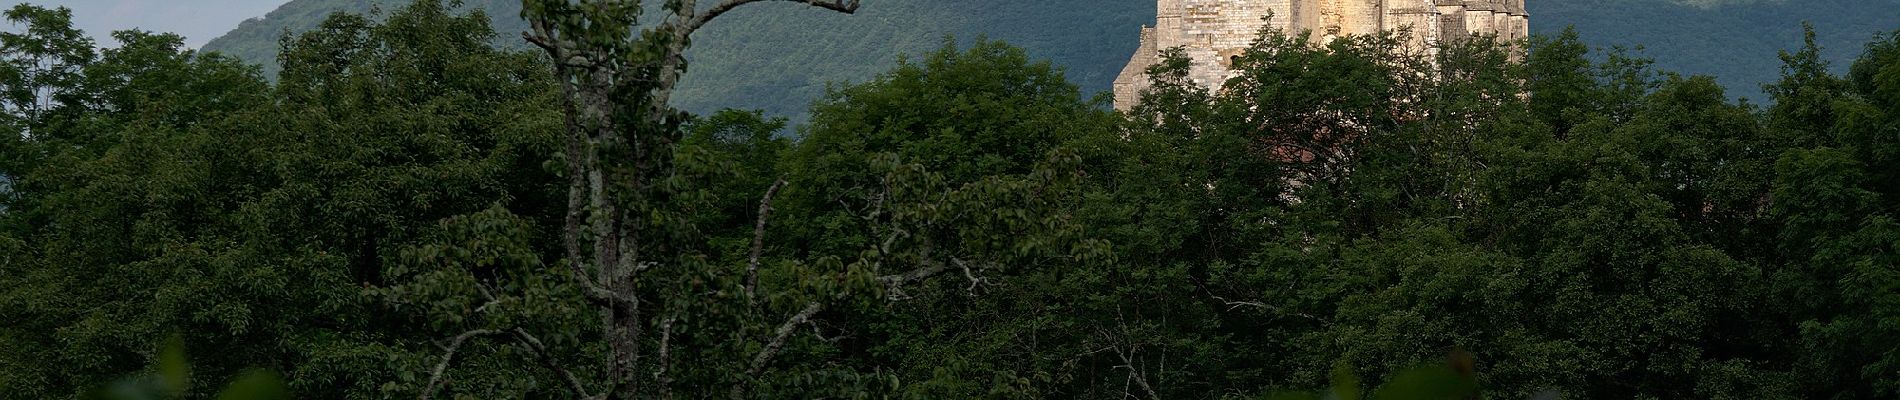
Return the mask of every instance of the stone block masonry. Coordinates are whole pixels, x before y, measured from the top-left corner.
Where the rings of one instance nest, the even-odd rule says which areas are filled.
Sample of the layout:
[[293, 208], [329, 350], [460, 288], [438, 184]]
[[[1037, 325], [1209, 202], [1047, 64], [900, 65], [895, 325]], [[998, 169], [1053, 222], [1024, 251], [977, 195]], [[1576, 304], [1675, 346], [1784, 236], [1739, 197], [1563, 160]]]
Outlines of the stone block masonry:
[[1217, 91], [1233, 74], [1231, 60], [1251, 46], [1262, 30], [1268, 28], [1289, 32], [1310, 32], [1317, 44], [1346, 35], [1364, 35], [1387, 31], [1407, 30], [1412, 33], [1413, 48], [1429, 48], [1445, 41], [1465, 39], [1477, 35], [1494, 35], [1505, 41], [1525, 38], [1530, 30], [1524, 0], [1158, 0], [1157, 22], [1151, 27], [1142, 27], [1140, 46], [1114, 84], [1115, 106], [1123, 111], [1131, 108], [1148, 85], [1147, 69], [1159, 62], [1160, 53], [1166, 49], [1181, 48], [1192, 61], [1189, 77], [1196, 84]]

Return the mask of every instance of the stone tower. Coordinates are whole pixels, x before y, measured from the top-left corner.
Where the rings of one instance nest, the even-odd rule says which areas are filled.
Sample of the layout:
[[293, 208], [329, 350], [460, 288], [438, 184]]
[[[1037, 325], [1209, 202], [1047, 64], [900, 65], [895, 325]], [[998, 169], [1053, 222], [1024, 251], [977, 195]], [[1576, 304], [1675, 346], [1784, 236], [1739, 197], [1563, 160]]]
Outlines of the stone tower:
[[1270, 28], [1287, 32], [1309, 32], [1317, 43], [1348, 35], [1363, 35], [1386, 31], [1411, 31], [1412, 48], [1425, 49], [1447, 40], [1457, 40], [1477, 35], [1497, 35], [1502, 41], [1526, 38], [1530, 29], [1524, 0], [1158, 0], [1156, 25], [1141, 28], [1139, 48], [1113, 85], [1117, 109], [1129, 110], [1149, 83], [1145, 71], [1158, 62], [1162, 50], [1180, 47], [1192, 61], [1189, 78], [1199, 85], [1216, 91], [1232, 76], [1231, 61], [1249, 47], [1263, 29]]

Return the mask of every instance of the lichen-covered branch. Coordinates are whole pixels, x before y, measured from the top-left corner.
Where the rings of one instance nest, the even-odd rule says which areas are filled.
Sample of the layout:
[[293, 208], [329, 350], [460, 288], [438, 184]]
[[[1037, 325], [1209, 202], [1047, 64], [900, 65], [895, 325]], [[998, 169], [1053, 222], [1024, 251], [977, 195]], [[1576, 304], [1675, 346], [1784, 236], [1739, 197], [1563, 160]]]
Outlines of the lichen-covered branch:
[[767, 190], [760, 202], [745, 277], [745, 293], [748, 301], [757, 302], [756, 293], [758, 274], [763, 247], [764, 237], [769, 215], [772, 210], [772, 202], [775, 195], [787, 182], [784, 178], [780, 178]]
[[[807, 304], [805, 308], [782, 323], [776, 330], [774, 335], [753, 359], [747, 372], [747, 377], [756, 376], [762, 372], [769, 363], [783, 348], [798, 326], [807, 322], [824, 308], [824, 303], [816, 301]], [[733, 387], [730, 397], [735, 400], [743, 398], [747, 385], [743, 381]]]
[[667, 400], [672, 399], [671, 386], [673, 380], [670, 374], [672, 362], [671, 357], [671, 342], [673, 335], [673, 329], [678, 317], [668, 317], [661, 325], [661, 335], [658, 352], [658, 368], [654, 375], [660, 391], [660, 399]]
[[517, 340], [532, 350], [547, 368], [562, 378], [576, 394], [580, 399], [593, 399], [597, 397], [589, 394], [584, 384], [567, 369], [561, 365], [541, 340], [519, 327], [515, 327], [511, 332]]
[[[674, 249], [651, 239], [669, 236], [655, 231], [650, 207], [656, 207], [661, 179], [671, 173], [671, 147], [677, 143], [682, 115], [671, 106], [671, 97], [686, 67], [684, 56], [694, 31], [733, 9], [762, 1], [793, 1], [847, 13], [856, 12], [858, 0], [724, 0], [701, 12], [697, 0], [674, 0], [665, 2], [670, 14], [657, 25], [638, 30], [632, 26], [641, 10], [639, 0], [525, 0], [524, 15], [531, 27], [521, 37], [549, 54], [562, 89], [569, 195], [562, 235], [565, 266], [586, 298], [601, 310], [604, 340], [609, 348], [600, 398], [614, 399], [652, 397], [641, 389], [645, 374], [658, 370], [664, 392], [665, 366], [649, 370], [653, 361], [644, 357], [643, 347], [654, 342], [648, 334], [655, 323], [642, 315], [641, 287], [652, 287], [640, 277], [659, 260], [675, 260]], [[747, 302], [757, 302], [758, 271], [772, 198], [785, 181], [779, 180], [763, 197], [743, 281]], [[659, 326], [662, 358], [671, 356], [672, 327], [669, 321]], [[762, 354], [768, 360], [777, 346]], [[795, 319], [809, 319], [812, 311]]]
[[1129, 376], [1132, 381], [1147, 394], [1149, 399], [1156, 400], [1160, 400], [1160, 397], [1155, 390], [1149, 383], [1142, 372], [1131, 357], [1128, 351], [1119, 346], [1114, 346], [1114, 350], [1124, 364], [1116, 367], [1129, 369]]
[[424, 392], [420, 395], [419, 400], [429, 400], [440, 388], [448, 368], [463, 345], [474, 337], [501, 333], [500, 331], [481, 329], [464, 332], [454, 337], [446, 347], [441, 361], [432, 369], [429, 380]]

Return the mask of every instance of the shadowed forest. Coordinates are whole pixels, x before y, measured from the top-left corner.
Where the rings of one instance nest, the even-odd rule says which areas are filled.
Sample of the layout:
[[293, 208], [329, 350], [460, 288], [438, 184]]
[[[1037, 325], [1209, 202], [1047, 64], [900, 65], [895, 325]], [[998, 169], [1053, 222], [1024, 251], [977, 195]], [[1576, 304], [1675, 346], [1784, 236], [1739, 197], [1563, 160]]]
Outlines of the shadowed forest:
[[[1592, 48], [1573, 30], [1510, 44], [1478, 39], [1411, 54], [1398, 36], [1351, 37], [1324, 44], [1270, 31], [1234, 61], [1239, 74], [1216, 93], [1186, 82], [1187, 60], [1175, 56], [1149, 71], [1153, 86], [1135, 109], [1120, 113], [1047, 61], [1005, 41], [944, 39], [937, 50], [900, 59], [884, 72], [829, 89], [800, 125], [750, 109], [693, 114], [675, 108], [676, 86], [693, 71], [685, 50], [737, 45], [693, 38], [731, 6], [763, 13], [788, 8], [854, 19], [856, 0], [776, 2], [522, 0], [526, 33], [491, 29], [491, 17], [436, 0], [420, 0], [376, 18], [342, 13], [281, 41], [277, 79], [234, 57], [185, 49], [178, 35], [122, 30], [108, 47], [71, 28], [69, 10], [18, 4], [4, 14], [17, 27], [0, 38], [0, 398], [1134, 399], [1872, 399], [1900, 397], [1900, 41], [1900, 30], [1867, 38], [1850, 65], [1831, 65], [1814, 39], [1781, 53], [1776, 81], [1762, 88], [1725, 88], [1713, 77], [1675, 74], [1634, 53]], [[1731, 92], [1759, 90], [1769, 101], [1737, 102]]]

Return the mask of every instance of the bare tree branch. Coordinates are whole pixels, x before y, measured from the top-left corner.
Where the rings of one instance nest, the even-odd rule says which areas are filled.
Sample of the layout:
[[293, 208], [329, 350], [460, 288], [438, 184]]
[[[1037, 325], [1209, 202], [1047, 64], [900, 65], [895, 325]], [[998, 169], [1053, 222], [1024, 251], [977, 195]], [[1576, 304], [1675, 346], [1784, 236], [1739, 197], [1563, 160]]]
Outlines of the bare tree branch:
[[685, 64], [684, 55], [693, 34], [706, 24], [732, 10], [745, 5], [766, 1], [786, 1], [806, 4], [848, 14], [855, 13], [860, 0], [726, 0], [703, 12], [695, 13], [697, 0], [680, 0], [674, 12], [674, 20], [664, 23], [655, 33], [667, 33], [669, 37], [665, 43], [665, 49], [658, 58], [658, 75], [648, 96], [649, 106], [645, 117], [647, 122], [657, 122], [666, 121], [672, 113], [671, 98], [681, 76]]
[[797, 326], [809, 321], [814, 315], [822, 310], [824, 306], [821, 302], [814, 301], [807, 304], [805, 308], [780, 325], [777, 329], [774, 337], [754, 358], [748, 373], [757, 374], [761, 372], [772, 357], [776, 356], [793, 333]]
[[[509, 332], [521, 343], [535, 353], [545, 366], [562, 377], [582, 399], [591, 399], [596, 398], [588, 394], [583, 384], [567, 370], [559, 364], [553, 355], [539, 339], [520, 327], [515, 327]], [[501, 302], [486, 285], [478, 283], [476, 286], [478, 293], [489, 301], [476, 311]], [[446, 351], [453, 353], [453, 346]], [[503, 333], [499, 331], [487, 331], [491, 333]], [[458, 337], [457, 346], [462, 338]], [[444, 363], [448, 362], [445, 358]]]
[[982, 284], [987, 283], [987, 280], [976, 276], [971, 267], [966, 263], [959, 259], [951, 259], [961, 270], [966, 279], [971, 281], [967, 289], [973, 296]]
[[1129, 353], [1118, 345], [1113, 347], [1119, 358], [1123, 361], [1123, 365], [1115, 367], [1118, 368], [1124, 368], [1129, 370], [1130, 379], [1147, 394], [1149, 399], [1158, 400], [1161, 398], [1147, 381], [1140, 369], [1136, 366]]
[[907, 285], [937, 276], [950, 271], [952, 263], [970, 282], [967, 289], [973, 291], [977, 289], [982, 285], [988, 283], [988, 279], [976, 275], [975, 270], [967, 262], [953, 257], [948, 264], [938, 261], [927, 260], [923, 262], [926, 266], [902, 273], [877, 277], [878, 281], [892, 287]]
[[[754, 358], [748, 371], [748, 376], [755, 376], [762, 372], [773, 357], [777, 355], [794, 332], [797, 326], [807, 322], [824, 307], [823, 303], [814, 301], [807, 304], [805, 308], [780, 325], [776, 330], [775, 335], [767, 344]], [[735, 400], [743, 399], [747, 384], [741, 383], [733, 386], [730, 397]]]
[[561, 51], [560, 47], [550, 39], [543, 34], [538, 32], [522, 32], [522, 39], [542, 49], [552, 55], [558, 55]]
[[[667, 1], [670, 12], [657, 26], [637, 32], [607, 31], [616, 35], [634, 34], [610, 39], [652, 50], [630, 58], [615, 46], [584, 39], [601, 26], [566, 23], [568, 17], [595, 12], [634, 12], [618, 6], [637, 5], [639, 0], [559, 0], [554, 11], [523, 13], [532, 28], [521, 37], [550, 54], [563, 91], [569, 195], [562, 241], [567, 260], [563, 262], [588, 300], [601, 309], [605, 341], [610, 349], [600, 398], [647, 398], [640, 385], [645, 381], [641, 347], [650, 341], [638, 291], [640, 274], [655, 264], [641, 259], [668, 259], [672, 250], [644, 242], [650, 231], [644, 214], [648, 192], [670, 168], [666, 154], [677, 132], [657, 132], [637, 128], [654, 127], [673, 129], [681, 114], [672, 108], [671, 98], [686, 66], [685, 54], [694, 32], [719, 16], [744, 5], [766, 1], [796, 2], [845, 13], [855, 13], [860, 0], [723, 0], [701, 13], [696, 0]], [[749, 302], [758, 297], [758, 272], [772, 199], [785, 181], [779, 180], [762, 200], [744, 283]], [[769, 344], [752, 362], [760, 370], [782, 347], [792, 329], [823, 308], [815, 302], [783, 325]], [[664, 396], [674, 326], [671, 317], [660, 325], [660, 391]], [[546, 350], [523, 331], [516, 331], [519, 339], [547, 357]], [[586, 396], [581, 386], [556, 365], [549, 363]], [[734, 387], [735, 398], [743, 394], [743, 387]]]
[[760, 263], [765, 232], [769, 215], [772, 210], [772, 202], [775, 195], [787, 182], [782, 176], [769, 188], [761, 199], [745, 278], [745, 293], [749, 301], [756, 303], [757, 276]]
[[836, 343], [844, 339], [852, 337], [852, 336], [841, 331], [838, 336], [830, 337], [825, 336], [822, 331], [818, 321], [809, 321], [812, 331], [812, 335], [819, 340], [830, 343]]
[[[932, 254], [934, 250], [933, 242], [927, 236], [922, 236], [917, 250], [919, 262], [924, 266], [899, 274], [878, 277], [879, 281], [893, 288], [902, 286], [933, 277], [950, 269], [949, 265], [934, 258]], [[891, 255], [891, 248], [900, 236], [906, 236], [910, 235], [900, 228], [893, 230], [879, 247], [879, 256], [886, 256]]]
[[[1103, 348], [1078, 355], [1080, 357], [1100, 353], [1111, 349], [1121, 361], [1121, 365], [1114, 366], [1113, 369], [1127, 369], [1129, 373], [1127, 379], [1142, 389], [1151, 400], [1160, 400], [1158, 393], [1147, 380], [1144, 373], [1137, 364], [1135, 353], [1139, 351], [1139, 347], [1130, 341], [1129, 329], [1121, 313], [1121, 309], [1117, 306], [1116, 317], [1116, 332], [1112, 332], [1108, 329], [1103, 327], [1096, 327], [1096, 335], [1108, 343]], [[1125, 386], [1123, 398], [1137, 397], [1129, 393]]]
[[552, 31], [545, 19], [529, 19], [530, 31], [522, 33], [523, 39], [541, 48], [553, 57], [558, 58], [564, 55], [564, 48], [554, 41]]
[[443, 379], [446, 374], [448, 367], [463, 344], [474, 337], [502, 333], [498, 331], [482, 329], [468, 331], [454, 337], [449, 345], [445, 347], [445, 353], [440, 361], [432, 370], [431, 375], [425, 390], [420, 396], [421, 400], [430, 400], [434, 393], [439, 390]]
[[1301, 317], [1324, 323], [1324, 320], [1315, 316], [1306, 313], [1290, 312], [1281, 307], [1266, 304], [1261, 302], [1245, 301], [1231, 301], [1226, 298], [1219, 296], [1212, 296], [1213, 299], [1219, 301], [1228, 306], [1227, 311], [1232, 311], [1241, 307], [1250, 307], [1268, 311], [1274, 313], [1279, 313]]
[[546, 347], [543, 342], [520, 327], [516, 327], [511, 331], [517, 340], [526, 345], [535, 353], [545, 366], [562, 378], [581, 399], [593, 399], [597, 397], [589, 394], [584, 385], [574, 375], [560, 364]]
[[888, 286], [901, 286], [916, 282], [933, 277], [949, 270], [948, 265], [940, 262], [927, 262], [925, 266], [899, 274], [878, 277], [878, 281], [884, 283]]
[[806, 4], [846, 14], [854, 14], [859, 6], [859, 0], [726, 0], [720, 4], [700, 13], [683, 27], [690, 33], [697, 30], [718, 17], [736, 8], [747, 4], [765, 1], [787, 1]]
[[670, 340], [672, 336], [672, 330], [677, 318], [669, 316], [661, 325], [661, 335], [658, 359], [658, 366], [655, 377], [661, 392], [660, 398], [664, 400], [670, 400], [672, 378], [669, 373], [671, 363], [670, 356]]

